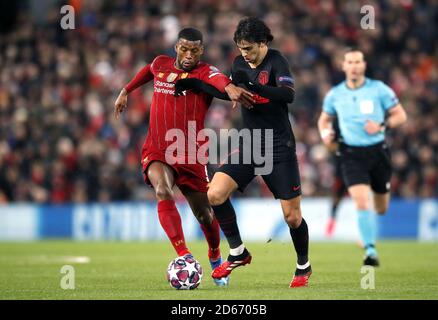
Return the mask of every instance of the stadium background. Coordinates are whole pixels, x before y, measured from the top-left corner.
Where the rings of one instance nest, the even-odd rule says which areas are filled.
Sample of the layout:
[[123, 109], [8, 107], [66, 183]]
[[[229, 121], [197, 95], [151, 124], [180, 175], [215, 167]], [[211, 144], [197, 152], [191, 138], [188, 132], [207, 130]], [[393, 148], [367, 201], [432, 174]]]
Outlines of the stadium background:
[[[434, 0], [328, 1], [239, 0], [87, 1], [22, 0], [0, 2], [0, 299], [383, 299], [437, 299], [438, 241], [438, 50], [438, 6]], [[286, 285], [290, 279], [293, 251], [278, 203], [258, 179], [253, 182], [244, 195], [236, 194], [234, 200], [242, 236], [250, 245], [254, 260], [250, 267], [234, 271], [231, 286], [225, 291], [214, 288], [211, 281], [203, 281], [201, 290], [184, 295], [169, 289], [163, 272], [174, 254], [158, 222], [154, 193], [143, 183], [140, 164], [140, 150], [146, 133], [152, 89], [147, 85], [129, 95], [129, 109], [117, 122], [113, 116], [114, 101], [123, 85], [146, 63], [161, 53], [173, 54], [173, 46], [178, 28], [192, 25], [204, 31], [206, 49], [203, 58], [227, 73], [237, 51], [231, 37], [239, 19], [248, 15], [261, 16], [271, 28], [275, 39], [272, 45], [289, 59], [296, 83], [296, 100], [289, 108], [297, 145], [303, 192], [303, 214], [309, 224], [311, 261], [315, 270], [311, 285], [306, 291], [290, 291]], [[342, 201], [334, 237], [327, 238], [324, 231], [330, 212], [330, 196], [334, 170], [331, 157], [320, 140], [316, 125], [324, 94], [344, 78], [339, 66], [341, 49], [347, 45], [358, 46], [366, 55], [368, 66], [367, 75], [384, 81], [395, 90], [408, 114], [408, 122], [399, 129], [389, 132], [387, 138], [393, 149], [392, 201], [387, 215], [378, 218], [382, 267], [377, 271], [376, 290], [360, 288], [361, 251], [356, 244], [359, 237], [353, 203], [347, 197]], [[181, 195], [176, 193], [187, 241], [202, 265], [208, 266], [202, 233]], [[214, 100], [205, 126], [216, 129], [241, 127], [240, 110], [231, 110], [229, 103]], [[75, 30], [65, 30], [60, 27], [60, 8], [67, 3], [75, 8]], [[74, 265], [77, 278], [75, 290], [61, 290], [62, 265]], [[362, 5], [372, 5], [375, 10], [375, 30], [360, 29]]]
[[[184, 1], [79, 1], [63, 2], [46, 0], [13, 2], [5, 6], [0, 45], [0, 201], [6, 204], [27, 203], [48, 205], [122, 202], [131, 201], [154, 202], [154, 191], [143, 183], [140, 164], [140, 151], [147, 129], [152, 87], [147, 85], [130, 95], [128, 109], [121, 122], [113, 118], [113, 105], [120, 88], [146, 63], [162, 52], [171, 55], [178, 30], [184, 26], [195, 26], [204, 32], [206, 50], [202, 58], [228, 74], [233, 57], [238, 54], [231, 38], [239, 18], [248, 15], [262, 16], [276, 37], [272, 46], [279, 49], [289, 60], [296, 82], [296, 100], [290, 107], [290, 116], [296, 138], [304, 198], [329, 196], [334, 177], [334, 169], [330, 154], [320, 141], [316, 124], [324, 95], [330, 87], [343, 79], [343, 74], [339, 68], [342, 49], [347, 45], [356, 46], [364, 51], [368, 64], [367, 75], [383, 80], [394, 89], [408, 113], [409, 121], [401, 129], [388, 133], [388, 142], [392, 145], [394, 172], [392, 183], [393, 197], [413, 201], [438, 196], [438, 108], [437, 31], [438, 6], [431, 1], [370, 1], [375, 11], [375, 29], [362, 30], [360, 9], [364, 1]], [[241, 127], [240, 111], [231, 109], [229, 103], [215, 100], [209, 111], [206, 126], [215, 129]], [[272, 196], [260, 179], [256, 179], [244, 194], [236, 193], [235, 198], [268, 198]], [[60, 27], [60, 9], [65, 3], [75, 7], [75, 30], [65, 30]], [[184, 198], [177, 191], [177, 200]], [[436, 221], [432, 216], [432, 228]]]
[[[338, 67], [340, 50], [346, 45], [355, 45], [364, 51], [368, 64], [367, 75], [383, 80], [395, 90], [409, 116], [409, 122], [399, 130], [389, 133], [388, 142], [392, 145], [394, 169], [392, 192], [395, 197], [412, 198], [438, 197], [438, 110], [437, 31], [437, 5], [432, 1], [370, 1], [376, 10], [375, 30], [361, 30], [360, 1], [96, 1], [72, 1], [76, 8], [76, 30], [63, 30], [60, 26], [62, 1], [16, 1], [16, 18], [8, 33], [1, 33], [0, 52], [1, 79], [0, 94], [0, 177], [1, 185], [0, 198], [2, 202], [73, 203], [137, 200], [154, 200], [153, 191], [144, 185], [140, 171], [140, 151], [146, 133], [152, 88], [146, 85], [129, 96], [129, 107], [122, 121], [113, 120], [113, 105], [119, 91], [140, 67], [162, 53], [172, 54], [177, 30], [182, 26], [193, 25], [204, 32], [206, 49], [203, 59], [215, 65], [227, 75], [233, 58], [238, 54], [232, 41], [232, 35], [239, 19], [246, 15], [260, 15], [270, 27], [275, 37], [272, 46], [279, 49], [289, 60], [296, 82], [297, 97], [290, 109], [297, 146], [304, 196], [328, 196], [333, 180], [333, 169], [328, 153], [321, 143], [316, 124], [324, 95], [330, 87], [344, 79]], [[213, 128], [240, 127], [240, 110], [231, 111], [229, 104], [216, 100], [212, 106], [205, 126]], [[247, 190], [246, 197], [271, 197], [263, 183], [256, 182]], [[2, 15], [10, 15], [4, 9]]]
[[[156, 204], [153, 191], [142, 182], [140, 152], [148, 126], [149, 107], [152, 94], [151, 86], [145, 86], [129, 95], [129, 107], [118, 122], [113, 116], [113, 106], [120, 89], [145, 64], [161, 53], [174, 55], [173, 47], [178, 30], [184, 26], [195, 26], [204, 32], [206, 50], [202, 58], [228, 74], [232, 60], [238, 53], [231, 39], [239, 18], [252, 14], [262, 17], [271, 29], [275, 39], [271, 46], [278, 49], [289, 59], [295, 80], [296, 99], [288, 108], [296, 140], [302, 183], [304, 216], [308, 222], [311, 240], [328, 241], [323, 231], [330, 212], [330, 192], [335, 177], [331, 157], [321, 142], [316, 125], [324, 96], [331, 86], [343, 80], [343, 74], [339, 68], [342, 49], [347, 45], [356, 46], [364, 52], [368, 64], [367, 75], [382, 80], [393, 88], [408, 113], [408, 122], [399, 129], [387, 133], [393, 156], [392, 200], [388, 214], [379, 218], [380, 238], [438, 241], [438, 41], [438, 5], [432, 0], [339, 1], [223, 0], [81, 1], [26, 0], [0, 3], [0, 240], [36, 240], [52, 238], [83, 240], [166, 240], [156, 217]], [[288, 242], [288, 233], [281, 216], [280, 207], [260, 180], [255, 180], [243, 195], [237, 193], [233, 199], [244, 239], [259, 241], [279, 240]], [[240, 110], [232, 110], [229, 103], [214, 99], [205, 126], [216, 129], [241, 127]], [[341, 204], [337, 228], [332, 240], [357, 241], [358, 235], [353, 204], [346, 198]], [[188, 241], [202, 239], [202, 234], [180, 193], [176, 193]], [[375, 8], [375, 30], [360, 29], [360, 7], [366, 4]], [[62, 30], [60, 8], [68, 3], [75, 8], [75, 30]]]

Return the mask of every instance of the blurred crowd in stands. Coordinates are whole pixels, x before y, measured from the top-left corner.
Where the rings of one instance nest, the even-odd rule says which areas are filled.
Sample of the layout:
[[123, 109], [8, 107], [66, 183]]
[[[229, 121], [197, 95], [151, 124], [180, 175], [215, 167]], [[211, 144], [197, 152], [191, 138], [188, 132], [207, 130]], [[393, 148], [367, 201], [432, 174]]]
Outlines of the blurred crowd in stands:
[[[154, 191], [143, 183], [140, 160], [140, 151], [147, 131], [152, 85], [146, 85], [129, 95], [129, 106], [121, 119], [115, 120], [113, 114], [114, 102], [120, 90], [140, 68], [160, 54], [174, 55], [174, 45], [179, 29], [185, 26], [195, 26], [205, 33], [205, 51], [203, 59], [228, 74], [232, 61], [238, 53], [232, 40], [238, 21], [244, 16], [255, 15], [263, 18], [275, 37], [272, 47], [280, 50], [289, 61], [295, 78], [296, 100], [288, 106], [296, 141], [304, 196], [325, 196], [330, 194], [334, 177], [334, 168], [331, 155], [321, 142], [316, 124], [324, 96], [331, 87], [344, 79], [340, 64], [344, 46], [356, 46], [364, 52], [368, 64], [367, 75], [382, 80], [393, 88], [408, 113], [408, 122], [399, 129], [388, 132], [387, 139], [392, 147], [393, 174], [392, 192], [395, 197], [438, 197], [438, 6], [436, 1], [391, 0], [365, 1], [375, 9], [375, 29], [362, 29], [360, 23], [363, 16], [360, 11], [364, 1], [201, 0], [159, 0], [71, 1], [76, 13], [75, 30], [63, 30], [60, 26], [62, 2], [47, 1], [20, 1], [12, 27], [2, 29], [0, 35], [0, 202], [74, 203], [154, 199]], [[214, 99], [206, 121], [206, 128], [241, 128], [240, 110], [232, 110], [230, 103]], [[261, 180], [255, 179], [243, 196], [272, 197]]]

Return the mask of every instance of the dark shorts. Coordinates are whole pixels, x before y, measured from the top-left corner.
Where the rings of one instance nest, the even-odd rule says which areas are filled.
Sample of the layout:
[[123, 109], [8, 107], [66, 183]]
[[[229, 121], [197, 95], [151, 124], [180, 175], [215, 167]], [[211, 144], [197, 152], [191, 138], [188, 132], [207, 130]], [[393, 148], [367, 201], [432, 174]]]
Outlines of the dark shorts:
[[388, 146], [384, 143], [380, 143], [372, 146], [362, 147], [354, 147], [343, 144], [340, 145], [341, 159], [341, 168], [345, 184], [348, 187], [359, 184], [366, 184], [371, 186], [371, 188], [374, 192], [383, 194], [389, 192], [390, 188], [390, 180], [392, 171], [391, 166], [391, 158]]
[[[295, 155], [291, 160], [278, 162], [274, 162], [271, 173], [265, 175], [261, 175], [264, 181], [276, 199], [288, 200], [301, 195], [301, 187], [298, 163]], [[237, 183], [239, 191], [243, 192], [247, 186], [257, 175], [255, 171], [256, 167], [254, 164], [228, 164], [230, 163], [221, 165], [215, 172], [221, 172], [226, 174], [232, 178]]]

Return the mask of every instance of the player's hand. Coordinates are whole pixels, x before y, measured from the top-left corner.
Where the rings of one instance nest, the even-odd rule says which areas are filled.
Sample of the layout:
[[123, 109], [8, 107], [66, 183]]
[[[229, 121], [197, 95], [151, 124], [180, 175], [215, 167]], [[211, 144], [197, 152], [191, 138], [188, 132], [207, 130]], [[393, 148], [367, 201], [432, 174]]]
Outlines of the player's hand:
[[118, 119], [120, 114], [127, 106], [127, 99], [128, 95], [127, 91], [123, 88], [120, 93], [115, 103], [114, 115], [116, 119]]
[[183, 95], [184, 90], [188, 90], [192, 89], [196, 94], [200, 91], [201, 81], [200, 79], [194, 78], [185, 78], [187, 79], [182, 79], [178, 80], [175, 84], [174, 96], [177, 97]]
[[329, 129], [325, 128], [327, 129], [322, 129], [320, 133], [321, 137], [322, 140], [325, 145], [329, 147], [331, 146], [334, 140], [335, 134], [335, 132], [331, 129]]
[[228, 95], [233, 103], [233, 108], [237, 107], [237, 103], [241, 103], [245, 108], [252, 109], [255, 101], [252, 93], [242, 88], [238, 87], [231, 83], [225, 87], [225, 90]]
[[367, 120], [366, 124], [365, 125], [365, 131], [370, 135], [374, 135], [382, 131], [382, 125], [379, 123], [371, 120]]

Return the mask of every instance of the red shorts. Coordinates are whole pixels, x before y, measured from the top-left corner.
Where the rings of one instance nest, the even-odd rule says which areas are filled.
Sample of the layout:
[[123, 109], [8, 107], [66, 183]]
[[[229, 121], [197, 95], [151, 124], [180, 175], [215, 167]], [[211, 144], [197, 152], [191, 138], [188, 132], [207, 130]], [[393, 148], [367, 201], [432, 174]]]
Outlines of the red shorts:
[[173, 169], [176, 174], [176, 178], [175, 183], [178, 187], [183, 186], [188, 188], [191, 190], [206, 193], [208, 189], [208, 185], [209, 181], [207, 171], [207, 167], [199, 163], [191, 164], [181, 164], [177, 163], [173, 164], [168, 164], [166, 160], [165, 155], [163, 152], [156, 150], [143, 150], [142, 155], [142, 164], [143, 168], [144, 180], [148, 185], [152, 186], [152, 185], [146, 173], [149, 165], [154, 161], [159, 161], [168, 165]]

